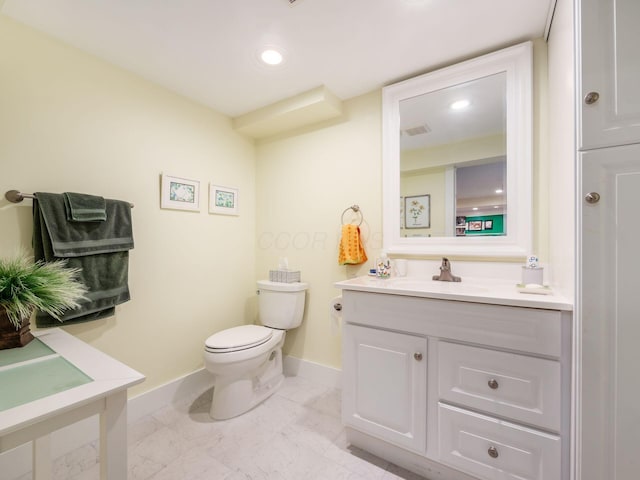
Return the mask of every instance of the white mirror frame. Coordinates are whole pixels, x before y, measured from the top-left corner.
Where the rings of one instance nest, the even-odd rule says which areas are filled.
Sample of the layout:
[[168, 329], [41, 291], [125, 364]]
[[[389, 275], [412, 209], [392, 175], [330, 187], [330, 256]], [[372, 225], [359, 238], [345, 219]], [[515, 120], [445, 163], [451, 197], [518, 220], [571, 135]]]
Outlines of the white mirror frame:
[[[517, 45], [385, 87], [382, 92], [383, 138], [383, 247], [386, 252], [397, 255], [446, 255], [492, 257], [522, 257], [531, 253], [532, 239], [532, 42]], [[400, 237], [400, 101], [502, 72], [506, 72], [506, 128], [507, 190], [506, 235], [488, 237]]]

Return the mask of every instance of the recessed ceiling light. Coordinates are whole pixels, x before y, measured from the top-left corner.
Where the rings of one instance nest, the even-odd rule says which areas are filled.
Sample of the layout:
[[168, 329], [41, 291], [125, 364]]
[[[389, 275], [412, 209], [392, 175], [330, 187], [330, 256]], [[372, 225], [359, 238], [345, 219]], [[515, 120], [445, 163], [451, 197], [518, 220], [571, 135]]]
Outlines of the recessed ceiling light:
[[281, 64], [283, 61], [283, 55], [278, 51], [272, 48], [264, 49], [260, 54], [260, 58], [265, 64], [269, 65], [273, 65], [273, 66]]
[[472, 209], [473, 211], [477, 211], [478, 209], [478, 207], [473, 207]]
[[501, 188], [495, 190], [496, 195], [497, 194], [499, 194], [503, 193], [503, 189], [499, 189]]
[[470, 101], [465, 99], [464, 99], [453, 102], [450, 106], [450, 108], [454, 110], [459, 110], [467, 108], [470, 104]]
[[500, 208], [500, 207], [496, 205], [492, 208], [496, 209]]

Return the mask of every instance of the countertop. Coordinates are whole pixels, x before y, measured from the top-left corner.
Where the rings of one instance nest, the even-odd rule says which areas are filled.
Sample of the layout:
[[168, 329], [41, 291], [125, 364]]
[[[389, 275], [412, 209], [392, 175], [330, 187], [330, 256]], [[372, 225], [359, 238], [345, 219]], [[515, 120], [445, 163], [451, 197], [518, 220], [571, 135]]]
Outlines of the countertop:
[[461, 282], [449, 282], [435, 281], [430, 278], [414, 277], [404, 277], [380, 278], [372, 276], [363, 276], [338, 282], [334, 284], [336, 288], [347, 290], [448, 300], [523, 307], [569, 311], [573, 311], [573, 304], [571, 300], [548, 289], [551, 293], [546, 294], [532, 293], [522, 293], [515, 282], [502, 281], [493, 279], [473, 278], [463, 278]]

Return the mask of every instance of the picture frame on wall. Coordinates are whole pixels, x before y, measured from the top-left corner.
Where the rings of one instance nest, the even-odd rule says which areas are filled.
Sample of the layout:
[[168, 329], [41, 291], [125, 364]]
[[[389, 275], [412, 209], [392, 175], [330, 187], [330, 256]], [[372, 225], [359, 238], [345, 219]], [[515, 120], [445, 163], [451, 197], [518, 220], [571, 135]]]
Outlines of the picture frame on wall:
[[484, 230], [492, 230], [493, 228], [493, 220], [485, 220], [484, 223]]
[[468, 230], [471, 231], [481, 231], [483, 228], [483, 221], [481, 220], [475, 220], [473, 221], [469, 221], [469, 226]]
[[409, 229], [422, 228], [430, 228], [430, 194], [422, 194], [424, 195], [409, 196], [405, 196], [404, 203], [404, 210], [405, 228]]
[[199, 181], [162, 173], [161, 178], [161, 208], [168, 209], [196, 211], [200, 211], [200, 183]]
[[209, 188], [209, 213], [227, 215], [239, 215], [239, 189], [235, 187], [228, 187], [210, 183]]

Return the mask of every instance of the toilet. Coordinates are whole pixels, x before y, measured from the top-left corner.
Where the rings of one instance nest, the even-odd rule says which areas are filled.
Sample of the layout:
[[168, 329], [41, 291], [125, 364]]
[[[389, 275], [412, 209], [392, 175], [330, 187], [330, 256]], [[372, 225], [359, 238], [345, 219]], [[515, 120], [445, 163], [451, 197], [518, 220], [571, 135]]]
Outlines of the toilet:
[[223, 420], [243, 414], [273, 394], [283, 382], [282, 348], [287, 330], [298, 327], [302, 323], [305, 301], [305, 294], [308, 284], [299, 282], [293, 283], [283, 283], [264, 280], [258, 282], [258, 318], [261, 325], [246, 325], [230, 328], [214, 334], [206, 339], [204, 357], [206, 369], [215, 376], [212, 402], [210, 414], [213, 419]]

